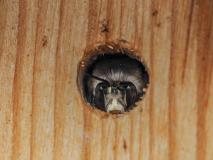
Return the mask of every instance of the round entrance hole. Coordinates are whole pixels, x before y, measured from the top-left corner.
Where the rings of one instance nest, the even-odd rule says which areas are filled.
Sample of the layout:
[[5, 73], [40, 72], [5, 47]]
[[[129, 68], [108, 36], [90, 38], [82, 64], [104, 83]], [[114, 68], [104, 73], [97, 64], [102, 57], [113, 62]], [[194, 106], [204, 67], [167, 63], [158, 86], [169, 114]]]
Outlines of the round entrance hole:
[[119, 44], [113, 44], [100, 44], [88, 52], [85, 53], [82, 59], [79, 64], [78, 72], [78, 76], [77, 80], [80, 91], [85, 102], [89, 104], [92, 108], [96, 109], [113, 114], [122, 114], [131, 110], [136, 106], [136, 102], [140, 101], [145, 94], [148, 86], [149, 80], [149, 75], [144, 64], [143, 64], [141, 59], [134, 50], [126, 48], [122, 48]]

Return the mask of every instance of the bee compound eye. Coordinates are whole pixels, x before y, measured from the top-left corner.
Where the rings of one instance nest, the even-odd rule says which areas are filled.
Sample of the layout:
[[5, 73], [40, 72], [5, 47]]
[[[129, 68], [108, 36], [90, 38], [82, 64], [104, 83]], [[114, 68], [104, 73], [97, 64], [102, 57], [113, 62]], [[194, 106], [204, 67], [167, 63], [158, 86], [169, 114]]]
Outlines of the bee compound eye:
[[109, 85], [103, 82], [99, 83], [97, 86], [99, 89], [100, 90], [102, 91], [105, 90], [108, 86]]
[[120, 82], [120, 86], [125, 89], [128, 89], [126, 88], [130, 85], [129, 84], [128, 82]]

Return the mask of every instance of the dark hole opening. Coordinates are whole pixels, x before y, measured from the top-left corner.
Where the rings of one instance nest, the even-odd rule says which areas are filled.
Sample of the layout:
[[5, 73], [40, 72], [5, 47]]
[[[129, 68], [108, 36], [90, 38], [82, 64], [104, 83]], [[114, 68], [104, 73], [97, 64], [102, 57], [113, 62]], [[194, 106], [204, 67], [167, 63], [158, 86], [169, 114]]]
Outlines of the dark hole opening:
[[88, 61], [88, 65], [85, 65], [85, 67], [82, 78], [82, 86], [84, 99], [95, 109], [99, 109], [99, 110], [113, 114], [122, 114], [125, 112], [129, 111], [135, 107], [135, 103], [141, 100], [149, 83], [149, 75], [144, 65], [138, 60], [131, 55], [131, 57], [127, 55], [129, 50], [123, 51], [125, 50], [119, 51], [115, 52], [109, 52], [105, 51], [101, 54], [96, 54], [95, 57], [91, 57]]

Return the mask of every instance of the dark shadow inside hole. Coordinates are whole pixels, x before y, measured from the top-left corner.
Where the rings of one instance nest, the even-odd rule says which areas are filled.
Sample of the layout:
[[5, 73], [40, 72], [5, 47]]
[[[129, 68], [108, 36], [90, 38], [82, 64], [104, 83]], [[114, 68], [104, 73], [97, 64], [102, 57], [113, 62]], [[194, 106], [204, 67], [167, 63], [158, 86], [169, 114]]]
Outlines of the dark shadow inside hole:
[[90, 63], [91, 64], [85, 70], [83, 78], [83, 93], [86, 101], [90, 103], [93, 108], [99, 109], [102, 111], [114, 114], [121, 114], [132, 109], [145, 93], [143, 88], [147, 88], [147, 84], [149, 83], [149, 76], [143, 64], [137, 60], [131, 58], [127, 55], [120, 52], [119, 53], [109, 54], [102, 54], [97, 56], [96, 60]]

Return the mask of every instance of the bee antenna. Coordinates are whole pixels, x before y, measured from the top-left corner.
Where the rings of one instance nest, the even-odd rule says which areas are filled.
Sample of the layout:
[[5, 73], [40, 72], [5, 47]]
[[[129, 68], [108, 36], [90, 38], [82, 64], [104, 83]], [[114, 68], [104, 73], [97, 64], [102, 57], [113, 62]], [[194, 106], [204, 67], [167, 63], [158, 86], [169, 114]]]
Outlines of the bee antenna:
[[97, 77], [91, 74], [85, 73], [85, 75], [93, 78], [106, 83], [109, 84], [107, 80]]

